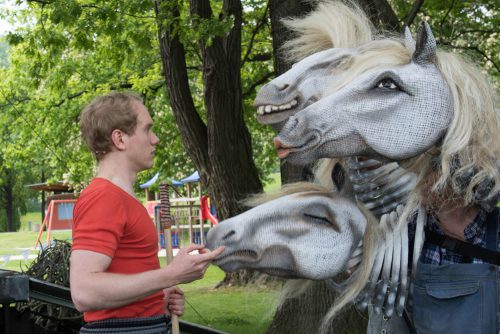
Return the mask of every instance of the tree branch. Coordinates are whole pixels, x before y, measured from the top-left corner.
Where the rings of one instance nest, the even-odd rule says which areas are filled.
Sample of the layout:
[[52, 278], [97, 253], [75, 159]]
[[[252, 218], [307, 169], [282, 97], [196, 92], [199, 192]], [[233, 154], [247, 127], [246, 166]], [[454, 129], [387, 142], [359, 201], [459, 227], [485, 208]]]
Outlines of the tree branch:
[[[178, 6], [170, 0], [155, 0], [154, 5], [156, 14], [158, 18], [158, 36], [165, 80], [170, 98], [172, 110], [177, 124], [180, 131], [183, 144], [191, 159], [202, 176], [208, 171], [206, 169], [209, 164], [207, 154], [208, 150], [207, 137], [207, 127], [199, 115], [194, 103], [190, 88], [186, 65], [186, 56], [184, 46], [180, 41], [179, 36], [176, 32], [178, 28], [180, 13]], [[161, 19], [167, 16], [171, 19]]]
[[419, 11], [425, 0], [416, 0], [410, 12], [406, 17], [405, 21], [404, 22], [404, 26], [409, 27], [412, 23]]
[[249, 96], [256, 87], [268, 81], [274, 74], [274, 72], [267, 72], [262, 78], [255, 82], [242, 94], [243, 98], [245, 98]]
[[447, 17], [448, 17], [452, 10], [455, 5], [456, 0], [453, 0], [445, 15], [442, 18], [439, 25], [440, 29], [440, 34], [438, 44], [442, 43], [443, 29], [444, 23]]
[[467, 46], [469, 47], [463, 46], [459, 46], [448, 44], [447, 45], [448, 47], [456, 49], [467, 50], [471, 50], [478, 53], [479, 54], [488, 61], [492, 63], [494, 68], [496, 69], [496, 71], [500, 73], [500, 66], [490, 57], [483, 51], [481, 50], [476, 46]]
[[253, 56], [248, 59], [248, 62], [252, 62], [265, 61], [272, 59], [272, 53], [264, 53], [262, 54], [258, 54]]
[[265, 25], [268, 12], [268, 5], [267, 3], [264, 13], [253, 31], [251, 36], [249, 45], [243, 58], [241, 65], [242, 68], [244, 65], [248, 60], [253, 48], [253, 45], [255, 37], [263, 25]]

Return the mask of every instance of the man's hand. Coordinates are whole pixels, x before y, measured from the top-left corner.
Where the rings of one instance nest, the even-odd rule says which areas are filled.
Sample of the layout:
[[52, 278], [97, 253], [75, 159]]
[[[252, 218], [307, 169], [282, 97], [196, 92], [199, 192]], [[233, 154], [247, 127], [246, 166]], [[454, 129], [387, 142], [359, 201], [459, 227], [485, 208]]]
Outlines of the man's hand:
[[163, 290], [164, 296], [163, 298], [165, 307], [165, 311], [168, 316], [174, 314], [181, 317], [184, 313], [184, 303], [185, 303], [183, 291], [177, 287], [171, 287]]
[[[188, 283], [203, 277], [207, 267], [212, 261], [224, 251], [224, 247], [222, 246], [212, 251], [211, 251], [203, 247], [205, 245], [191, 244], [189, 246], [181, 248], [176, 256], [175, 256], [173, 261], [166, 267], [172, 274], [177, 284]], [[197, 250], [199, 254], [189, 254]]]

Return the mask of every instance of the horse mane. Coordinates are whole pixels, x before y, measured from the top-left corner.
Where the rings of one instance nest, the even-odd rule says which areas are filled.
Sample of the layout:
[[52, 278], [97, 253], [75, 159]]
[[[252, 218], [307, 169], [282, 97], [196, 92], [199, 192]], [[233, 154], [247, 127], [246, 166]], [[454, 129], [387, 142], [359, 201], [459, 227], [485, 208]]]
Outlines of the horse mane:
[[286, 59], [290, 62], [296, 62], [314, 53], [331, 48], [345, 48], [354, 47], [368, 41], [372, 40], [375, 29], [363, 10], [355, 3], [351, 1], [335, 2], [319, 1], [316, 9], [304, 17], [300, 18], [290, 18], [282, 20], [283, 24], [291, 31], [295, 34], [295, 37], [284, 43], [283, 48]]
[[328, 89], [330, 94], [340, 89], [364, 72], [378, 68], [384, 68], [390, 66], [395, 66], [408, 64], [411, 60], [411, 50], [404, 45], [403, 39], [390, 36], [389, 38], [373, 40], [362, 44], [358, 46], [356, 55], [350, 56], [346, 56], [343, 60], [340, 65], [336, 66], [336, 70], [335, 74], [339, 76]]
[[[492, 85], [479, 68], [458, 54], [441, 50], [437, 55], [437, 67], [449, 87], [453, 101], [454, 116], [440, 147], [439, 158], [441, 166], [432, 190], [437, 195], [444, 194], [448, 197], [462, 197], [465, 205], [473, 204], [475, 190], [478, 184], [492, 182], [487, 198], [496, 194], [500, 191], [500, 177], [498, 161], [500, 154], [500, 143], [497, 139], [500, 128], [500, 114], [497, 108], [498, 96]], [[473, 170], [476, 174], [465, 188], [460, 176]], [[428, 169], [422, 175], [422, 181], [426, 180], [426, 174], [430, 175], [432, 171]], [[417, 185], [417, 190], [425, 183], [420, 181]], [[430, 161], [426, 166], [431, 166]]]
[[271, 192], [252, 195], [247, 198], [243, 201], [243, 204], [248, 207], [254, 207], [264, 203], [284, 196], [302, 192], [318, 193], [328, 197], [332, 195], [332, 190], [318, 183], [304, 182], [297, 182], [282, 186], [279, 190]]
[[[426, 181], [431, 174], [436, 172], [430, 159], [435, 158], [440, 161], [440, 167], [431, 190], [438, 202], [452, 199], [461, 198], [466, 206], [473, 204], [475, 190], [479, 184], [493, 182], [486, 197], [490, 197], [500, 192], [500, 174], [497, 159], [500, 154], [500, 142], [495, 138], [500, 131], [500, 116], [497, 108], [498, 96], [492, 85], [480, 69], [462, 56], [449, 51], [439, 50], [436, 59], [436, 66], [448, 85], [453, 101], [454, 114], [449, 128], [437, 150], [433, 148], [421, 156], [409, 159], [403, 162], [404, 166], [416, 172], [420, 177], [414, 192], [420, 193], [427, 186]], [[377, 33], [364, 11], [352, 1], [332, 2], [319, 1], [316, 10], [304, 17], [284, 20], [285, 25], [296, 33], [296, 37], [285, 44], [286, 53], [288, 58], [296, 61], [316, 52], [331, 48], [357, 47], [357, 54], [345, 58], [336, 68], [336, 73], [339, 77], [329, 89], [332, 92], [341, 88], [361, 73], [376, 68], [407, 64], [411, 62], [413, 49], [406, 46], [402, 38], [397, 38], [388, 33]], [[459, 177], [474, 169], [475, 174], [469, 183], [464, 185]]]

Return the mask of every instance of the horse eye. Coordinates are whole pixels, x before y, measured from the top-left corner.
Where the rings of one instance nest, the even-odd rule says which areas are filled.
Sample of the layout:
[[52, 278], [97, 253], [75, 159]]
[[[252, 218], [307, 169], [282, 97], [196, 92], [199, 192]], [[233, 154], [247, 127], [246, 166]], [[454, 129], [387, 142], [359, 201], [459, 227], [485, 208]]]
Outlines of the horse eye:
[[387, 89], [394, 90], [400, 90], [399, 86], [391, 79], [390, 78], [386, 78], [381, 80], [376, 84], [377, 88]]
[[314, 221], [321, 223], [327, 224], [331, 224], [331, 223], [327, 218], [320, 216], [304, 213], [304, 217], [311, 219]]

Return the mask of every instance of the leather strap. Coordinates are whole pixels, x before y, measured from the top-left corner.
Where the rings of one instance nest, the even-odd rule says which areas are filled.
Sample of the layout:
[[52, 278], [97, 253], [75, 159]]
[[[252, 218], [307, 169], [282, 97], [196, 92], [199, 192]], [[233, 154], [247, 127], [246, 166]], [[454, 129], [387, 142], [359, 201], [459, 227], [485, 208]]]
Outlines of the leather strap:
[[425, 233], [426, 237], [425, 241], [430, 243], [457, 253], [462, 255], [479, 259], [491, 264], [500, 265], [500, 252], [468, 243], [454, 238], [449, 236], [443, 235], [438, 234], [434, 232], [426, 231]]

